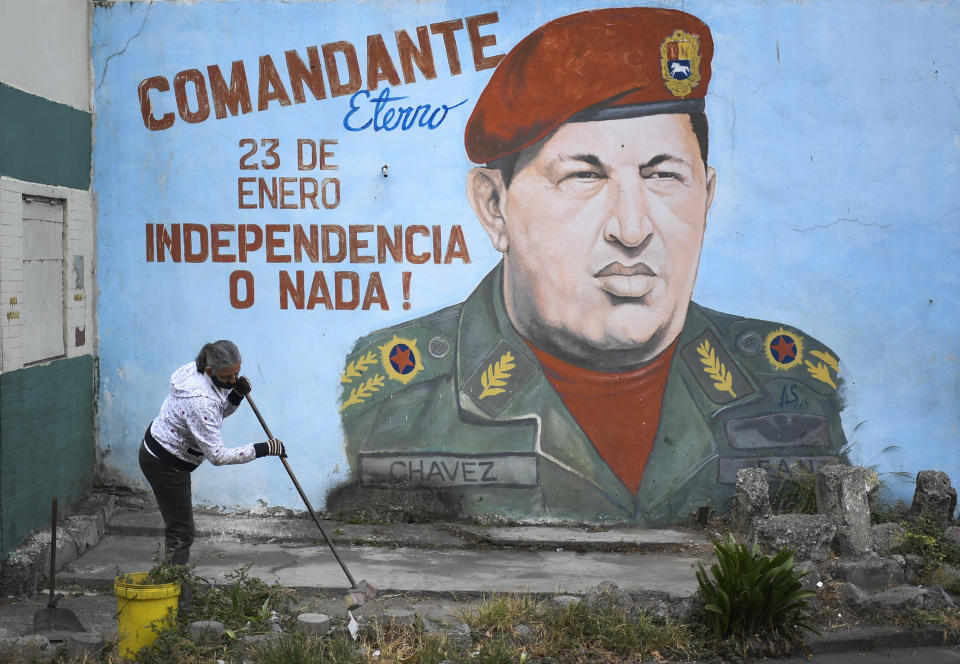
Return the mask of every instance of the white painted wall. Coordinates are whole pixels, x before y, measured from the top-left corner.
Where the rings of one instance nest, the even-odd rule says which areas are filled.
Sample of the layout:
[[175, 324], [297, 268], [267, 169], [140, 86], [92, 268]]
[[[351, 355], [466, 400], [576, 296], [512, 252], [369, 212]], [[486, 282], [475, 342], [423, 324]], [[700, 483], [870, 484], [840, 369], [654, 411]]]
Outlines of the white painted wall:
[[24, 91], [86, 111], [90, 110], [89, 20], [90, 6], [87, 0], [0, 0], [0, 81]]
[[[0, 180], [0, 350], [0, 372], [16, 370], [37, 359], [28, 355], [25, 337], [23, 260], [24, 256], [23, 195], [40, 196], [63, 200], [66, 209], [63, 234], [64, 295], [63, 316], [64, 352], [68, 358], [94, 353], [95, 274], [94, 228], [89, 191], [37, 184], [2, 176]], [[77, 288], [73, 267], [77, 256], [83, 256], [83, 288]], [[82, 337], [82, 343], [77, 345], [78, 337]]]

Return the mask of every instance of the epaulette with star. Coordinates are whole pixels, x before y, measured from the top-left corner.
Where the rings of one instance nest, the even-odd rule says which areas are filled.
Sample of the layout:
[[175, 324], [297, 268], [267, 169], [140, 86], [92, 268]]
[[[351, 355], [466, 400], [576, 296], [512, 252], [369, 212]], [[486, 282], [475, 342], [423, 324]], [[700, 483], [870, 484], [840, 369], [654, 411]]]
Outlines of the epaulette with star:
[[396, 327], [369, 336], [361, 340], [347, 358], [344, 370], [340, 377], [341, 393], [339, 410], [344, 418], [354, 417], [412, 385], [426, 381], [449, 372], [452, 366], [452, 339], [429, 326], [414, 323]]
[[[714, 403], [723, 404], [743, 396], [754, 389], [753, 381], [764, 382], [772, 378], [788, 378], [804, 384], [825, 396], [834, 395], [842, 384], [840, 360], [828, 347], [798, 329], [779, 323], [755, 319], [746, 319], [704, 310], [715, 327], [720, 337], [706, 329], [679, 351], [702, 389]], [[739, 369], [745, 369], [750, 378]]]

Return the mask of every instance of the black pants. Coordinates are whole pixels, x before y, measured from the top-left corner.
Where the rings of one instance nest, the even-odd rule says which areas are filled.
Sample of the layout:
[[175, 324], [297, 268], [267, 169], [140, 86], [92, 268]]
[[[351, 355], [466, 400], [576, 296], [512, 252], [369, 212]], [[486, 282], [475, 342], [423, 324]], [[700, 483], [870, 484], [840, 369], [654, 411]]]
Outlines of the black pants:
[[157, 500], [165, 525], [165, 556], [171, 564], [185, 564], [189, 562], [190, 548], [194, 540], [195, 529], [193, 515], [191, 483], [191, 473], [171, 468], [155, 457], [141, 444], [139, 455], [140, 468], [151, 486]]

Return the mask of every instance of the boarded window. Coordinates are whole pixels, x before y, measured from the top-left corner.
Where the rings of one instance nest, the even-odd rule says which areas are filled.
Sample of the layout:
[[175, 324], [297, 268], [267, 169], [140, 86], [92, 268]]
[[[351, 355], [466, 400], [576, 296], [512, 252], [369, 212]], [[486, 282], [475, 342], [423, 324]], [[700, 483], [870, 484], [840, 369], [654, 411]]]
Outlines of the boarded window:
[[33, 196], [23, 196], [23, 296], [22, 311], [24, 331], [24, 365], [65, 357], [64, 334], [64, 291], [63, 258], [64, 204], [62, 200]]

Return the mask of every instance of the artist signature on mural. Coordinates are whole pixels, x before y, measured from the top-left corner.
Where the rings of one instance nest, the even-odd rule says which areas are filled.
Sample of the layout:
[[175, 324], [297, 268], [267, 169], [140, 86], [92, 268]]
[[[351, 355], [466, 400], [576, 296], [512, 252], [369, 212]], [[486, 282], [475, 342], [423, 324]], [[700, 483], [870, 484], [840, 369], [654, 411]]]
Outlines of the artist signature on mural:
[[436, 129], [444, 122], [449, 111], [466, 104], [467, 98], [453, 105], [442, 104], [436, 107], [430, 104], [420, 104], [416, 106], [401, 106], [393, 103], [408, 99], [408, 96], [390, 96], [390, 87], [386, 87], [374, 98], [368, 90], [360, 90], [350, 97], [350, 108], [343, 120], [343, 125], [347, 130], [357, 132], [372, 128], [375, 132], [400, 130], [405, 131], [417, 128]]

